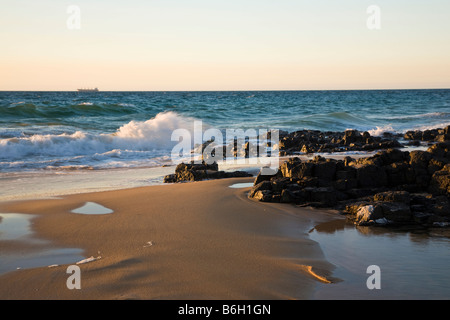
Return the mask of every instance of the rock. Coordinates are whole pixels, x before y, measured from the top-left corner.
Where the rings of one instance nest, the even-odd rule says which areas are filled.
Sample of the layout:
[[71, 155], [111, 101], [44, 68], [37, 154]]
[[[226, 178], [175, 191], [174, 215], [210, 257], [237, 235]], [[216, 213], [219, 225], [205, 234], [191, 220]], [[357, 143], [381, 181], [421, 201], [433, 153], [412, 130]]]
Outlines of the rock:
[[347, 180], [352, 179], [356, 179], [356, 169], [352, 167], [345, 167], [345, 169], [344, 170], [340, 170], [336, 172], [336, 179], [342, 179]]
[[421, 151], [411, 151], [410, 154], [410, 165], [415, 175], [415, 183], [421, 187], [425, 187], [429, 184], [430, 176], [428, 172], [428, 166], [430, 159], [431, 161], [432, 156], [429, 152]]
[[427, 141], [434, 144], [426, 151], [417, 150], [411, 152], [399, 150], [388, 146], [398, 146], [395, 134], [379, 137], [371, 137], [368, 132], [361, 133], [355, 130], [348, 130], [343, 133], [328, 132], [324, 133], [308, 130], [304, 130], [284, 136], [285, 146], [289, 145], [292, 151], [307, 146], [312, 153], [321, 150], [359, 150], [386, 148], [372, 156], [358, 158], [344, 157], [343, 160], [327, 159], [321, 156], [316, 156], [311, 160], [305, 160], [295, 157], [281, 164], [277, 174], [268, 178], [259, 177], [249, 196], [262, 201], [293, 203], [303, 206], [331, 207], [346, 213], [360, 225], [384, 224], [388, 223], [432, 225], [436, 223], [443, 224], [450, 223], [450, 205], [449, 201], [450, 187], [450, 141], [436, 142], [432, 139], [442, 140], [450, 129], [450, 128], [405, 133], [405, 137]]
[[437, 171], [441, 170], [449, 161], [447, 159], [443, 158], [434, 158], [430, 159], [427, 170], [430, 175], [432, 175]]
[[409, 160], [409, 152], [404, 152], [397, 149], [389, 149], [384, 151], [376, 153], [375, 157], [379, 157], [381, 161], [383, 166], [389, 165], [394, 163], [398, 163], [403, 162]]
[[400, 223], [407, 223], [412, 221], [412, 214], [409, 205], [404, 203], [398, 202], [381, 202], [380, 205], [383, 213], [383, 217], [390, 221]]
[[410, 161], [409, 162], [411, 166], [416, 167], [424, 168], [428, 167], [428, 164], [432, 157], [432, 153], [431, 155], [430, 152], [426, 151], [417, 150], [415, 151], [411, 151], [409, 154]]
[[199, 164], [195, 163], [184, 164], [184, 163], [178, 164], [175, 170], [175, 174], [166, 175], [163, 180], [164, 183], [189, 182], [187, 181], [199, 181], [207, 179], [218, 179], [236, 177], [251, 177], [252, 175], [244, 171], [237, 171], [231, 172], [219, 171], [217, 163], [209, 164], [203, 162]]
[[284, 189], [281, 193], [280, 198], [280, 202], [285, 203], [301, 203], [307, 201], [306, 197], [306, 193], [303, 189], [297, 190], [288, 189]]
[[277, 175], [262, 175], [261, 172], [259, 172], [254, 181], [254, 185], [256, 185], [263, 181], [271, 181], [269, 180]]
[[415, 175], [413, 170], [408, 163], [404, 162], [395, 162], [385, 166], [387, 177], [387, 182], [389, 186], [397, 186], [407, 184], [411, 184], [415, 183]]
[[313, 171], [314, 165], [313, 163], [301, 161], [299, 158], [292, 158], [285, 162], [280, 166], [280, 170], [278, 171], [281, 171], [283, 177], [293, 178], [297, 178], [301, 179], [305, 176], [311, 176]]
[[440, 142], [435, 144], [428, 148], [427, 152], [434, 156], [441, 158], [445, 158], [449, 160], [450, 160], [450, 141], [446, 141], [444, 142]]
[[253, 198], [259, 201], [266, 202], [272, 202], [272, 193], [268, 190], [257, 190], [253, 196]]
[[440, 216], [450, 217], [450, 201], [448, 196], [439, 196], [437, 197], [436, 197], [434, 206], [433, 207], [433, 213]]
[[311, 190], [309, 190], [310, 194], [310, 198], [312, 202], [316, 202], [321, 204], [324, 206], [329, 207], [335, 205], [337, 202], [337, 196], [336, 191], [334, 188], [330, 187], [321, 187], [319, 188], [311, 188]]
[[392, 148], [398, 148], [403, 146], [395, 138], [402, 136], [392, 134], [381, 137], [371, 137], [368, 131], [362, 133], [356, 130], [347, 130], [344, 132], [322, 132], [315, 130], [301, 130], [282, 135], [279, 143], [280, 151], [280, 155], [292, 155], [300, 153], [329, 152], [338, 152], [354, 150], [374, 150]]
[[272, 189], [272, 183], [269, 181], [263, 181], [258, 184], [253, 186], [250, 191], [249, 193], [249, 197], [251, 198], [255, 197], [255, 194], [259, 191], [271, 191]]
[[385, 169], [382, 167], [370, 164], [364, 164], [356, 167], [357, 171], [357, 176], [358, 186], [364, 188], [370, 188], [377, 187], [386, 186], [388, 181]]
[[405, 191], [386, 191], [388, 192], [384, 192], [378, 193], [373, 196], [373, 200], [375, 201], [390, 202], [400, 202], [409, 205], [410, 203], [410, 193]]
[[362, 139], [362, 137], [358, 130], [346, 130], [344, 134], [344, 136], [343, 141], [344, 145], [350, 145], [351, 143], [360, 142]]
[[163, 179], [163, 182], [166, 183], [173, 183], [177, 182], [177, 178], [176, 174], [168, 174], [170, 175], [166, 175]]
[[320, 179], [330, 181], [335, 179], [336, 169], [337, 166], [336, 161], [320, 161], [314, 165], [314, 176]]
[[[366, 206], [361, 206], [356, 213], [355, 224], [362, 226], [366, 225], [370, 225], [375, 223], [379, 220], [384, 218], [383, 213], [381, 206], [377, 205], [364, 205]], [[384, 219], [383, 221], [382, 219], [383, 223], [384, 225]]]
[[345, 213], [350, 215], [352, 216], [356, 216], [360, 208], [366, 206], [370, 205], [373, 203], [366, 201], [360, 201], [358, 202], [353, 202], [345, 206], [344, 211]]
[[429, 192], [433, 194], [434, 195], [445, 195], [450, 196], [450, 164], [446, 164], [443, 169], [440, 170], [435, 172], [432, 176], [430, 182], [429, 189], [428, 187]]
[[447, 128], [441, 129], [439, 128], [435, 129], [420, 131], [421, 130], [410, 131], [406, 132], [403, 137], [407, 140], [433, 141], [446, 141], [450, 140], [449, 130], [449, 126], [445, 127]]

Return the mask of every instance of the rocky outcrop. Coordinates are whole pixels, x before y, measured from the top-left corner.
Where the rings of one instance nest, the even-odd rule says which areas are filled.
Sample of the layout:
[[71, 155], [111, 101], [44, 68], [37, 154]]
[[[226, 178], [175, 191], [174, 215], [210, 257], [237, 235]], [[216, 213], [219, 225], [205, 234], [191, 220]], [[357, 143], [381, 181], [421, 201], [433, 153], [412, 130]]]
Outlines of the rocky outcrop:
[[[425, 151], [402, 151], [398, 149], [391, 149], [380, 151], [373, 156], [356, 159], [347, 157], [342, 160], [329, 159], [319, 156], [307, 161], [294, 157], [281, 164], [277, 173], [272, 176], [257, 176], [253, 187], [249, 193], [249, 197], [260, 201], [271, 202], [293, 203], [300, 206], [329, 207], [339, 210], [360, 225], [385, 224], [404, 224], [437, 225], [441, 226], [450, 224], [450, 141], [436, 143]], [[347, 135], [349, 142], [356, 138], [353, 133]]]
[[301, 153], [312, 153], [352, 151], [370, 151], [382, 149], [395, 148], [402, 146], [398, 139], [402, 137], [401, 135], [394, 135], [386, 133], [381, 137], [371, 136], [369, 132], [361, 132], [357, 130], [347, 130], [344, 132], [324, 132], [313, 130], [301, 130], [289, 133], [281, 133], [279, 146], [280, 150], [280, 156], [293, 155]]
[[425, 141], [431, 141], [442, 142], [450, 140], [450, 126], [446, 126], [448, 127], [426, 130], [422, 131], [418, 130], [412, 131], [408, 131], [404, 134], [403, 138], [406, 140]]
[[176, 169], [174, 174], [166, 175], [163, 180], [164, 183], [170, 183], [196, 181], [206, 180], [211, 179], [219, 179], [235, 177], [250, 177], [253, 175], [243, 171], [236, 171], [232, 172], [218, 171], [218, 163], [208, 164], [203, 162], [199, 164], [197, 163], [191, 163], [187, 164], [183, 163], [177, 165]]
[[285, 156], [290, 155], [314, 153], [332, 153], [346, 151], [372, 151], [403, 147], [402, 143], [409, 145], [418, 145], [425, 143], [444, 142], [450, 140], [450, 126], [447, 127], [421, 131], [420, 130], [412, 131], [408, 131], [403, 134], [385, 133], [381, 136], [372, 136], [368, 131], [362, 132], [355, 130], [347, 130], [343, 132], [325, 132], [314, 130], [301, 130], [293, 132], [280, 132], [280, 141], [279, 145], [280, 151], [280, 155]]

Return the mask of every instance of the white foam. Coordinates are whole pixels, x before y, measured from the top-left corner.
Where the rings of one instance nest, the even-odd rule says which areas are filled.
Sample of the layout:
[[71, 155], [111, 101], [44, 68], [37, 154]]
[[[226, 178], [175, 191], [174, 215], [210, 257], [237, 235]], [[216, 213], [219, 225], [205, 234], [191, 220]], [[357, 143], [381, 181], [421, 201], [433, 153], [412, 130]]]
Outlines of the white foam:
[[171, 137], [174, 130], [179, 129], [185, 129], [192, 133], [195, 119], [182, 116], [174, 112], [164, 112], [158, 114], [153, 118], [146, 121], [132, 121], [119, 128], [115, 133], [91, 134], [81, 131], [71, 133], [24, 136], [0, 139], [0, 167], [5, 169], [29, 167], [33, 168], [58, 167], [65, 165], [69, 165], [74, 167], [81, 166], [97, 165], [117, 159], [124, 160], [154, 159], [168, 154], [178, 141], [172, 141]]
[[387, 125], [381, 127], [377, 126], [376, 129], [368, 130], [369, 134], [372, 136], [380, 136], [384, 134], [385, 133], [396, 133], [396, 132], [392, 127], [391, 125]]
[[95, 257], [92, 256], [90, 257], [77, 262], [76, 264], [78, 265], [79, 264], [83, 264], [95, 261], [101, 259], [101, 256]]

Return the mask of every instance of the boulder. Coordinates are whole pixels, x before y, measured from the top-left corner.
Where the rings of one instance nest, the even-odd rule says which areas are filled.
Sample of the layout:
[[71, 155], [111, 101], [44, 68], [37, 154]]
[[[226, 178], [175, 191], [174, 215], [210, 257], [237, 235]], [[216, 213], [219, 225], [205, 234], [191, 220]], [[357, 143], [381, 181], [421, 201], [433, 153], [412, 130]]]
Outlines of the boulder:
[[358, 186], [362, 188], [370, 188], [377, 187], [386, 186], [388, 181], [385, 169], [379, 166], [371, 164], [364, 164], [356, 167], [357, 171], [357, 176]]
[[450, 160], [450, 141], [446, 141], [444, 142], [440, 142], [435, 144], [428, 148], [427, 152], [431, 154], [433, 156], [441, 158], [445, 158], [449, 160]]
[[435, 198], [435, 202], [433, 206], [433, 213], [437, 215], [442, 217], [446, 217], [450, 218], [450, 198], [447, 196], [439, 196]]
[[283, 177], [294, 178], [298, 178], [300, 179], [306, 176], [311, 176], [313, 171], [314, 165], [314, 164], [310, 162], [306, 162], [302, 161], [298, 158], [292, 158], [282, 164], [279, 171], [281, 171]]
[[254, 193], [253, 198], [259, 201], [264, 202], [272, 202], [272, 193], [268, 190], [259, 190]]
[[324, 206], [329, 207], [334, 206], [337, 202], [337, 196], [336, 191], [334, 188], [330, 187], [320, 187], [318, 188], [310, 188], [309, 192], [310, 196], [310, 201], [313, 202], [319, 203]]
[[254, 185], [256, 185], [263, 181], [271, 181], [269, 180], [275, 176], [276, 175], [262, 175], [261, 172], [259, 172], [256, 177], [254, 181]]
[[200, 163], [192, 163], [187, 164], [183, 163], [178, 164], [175, 170], [175, 173], [173, 174], [166, 175], [163, 180], [164, 183], [170, 183], [194, 181], [199, 181], [207, 179], [218, 179], [236, 177], [251, 177], [252, 175], [244, 171], [237, 171], [231, 172], [219, 171], [217, 163], [208, 164], [204, 162]]
[[350, 145], [351, 143], [362, 142], [362, 137], [359, 131], [355, 130], [347, 130], [344, 132], [343, 143], [345, 145]]
[[390, 221], [397, 223], [410, 223], [413, 217], [411, 211], [410, 206], [407, 204], [399, 202], [381, 202], [380, 205], [383, 213], [383, 217]]
[[314, 165], [314, 176], [320, 179], [330, 181], [335, 179], [336, 169], [337, 166], [336, 161], [320, 161]]
[[387, 177], [387, 182], [389, 186], [397, 186], [407, 184], [411, 184], [415, 183], [415, 175], [413, 170], [409, 164], [405, 162], [395, 162], [385, 166]]
[[445, 195], [450, 196], [450, 164], [446, 164], [441, 170], [437, 171], [432, 175], [428, 189], [431, 194], [435, 195]]
[[398, 202], [403, 203], [409, 205], [410, 203], [410, 193], [406, 191], [388, 191], [384, 192], [378, 193], [373, 196], [373, 200], [375, 201], [388, 202]]
[[[383, 213], [383, 211], [380, 205], [363, 205], [365, 206], [360, 206], [357, 212], [356, 213], [355, 220], [355, 224], [362, 226], [369, 225], [376, 223], [379, 221], [384, 218]], [[382, 220], [382, 221], [384, 225], [384, 220]]]

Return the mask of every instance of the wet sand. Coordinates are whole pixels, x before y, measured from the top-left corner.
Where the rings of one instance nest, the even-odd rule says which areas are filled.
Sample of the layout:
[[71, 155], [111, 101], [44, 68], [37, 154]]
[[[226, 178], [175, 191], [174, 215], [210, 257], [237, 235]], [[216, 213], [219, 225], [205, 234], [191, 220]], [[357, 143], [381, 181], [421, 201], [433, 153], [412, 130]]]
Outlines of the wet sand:
[[[252, 182], [253, 178], [234, 178], [221, 180], [143, 187], [121, 190], [76, 194], [59, 198], [1, 203], [0, 208], [1, 213], [20, 213], [37, 215], [33, 220], [32, 228], [36, 236], [47, 241], [56, 248], [82, 248], [84, 258], [94, 257], [93, 261], [78, 265], [81, 270], [81, 289], [68, 290], [66, 282], [70, 275], [66, 271], [70, 264], [15, 270], [0, 276], [0, 299], [253, 299], [310, 299], [318, 285], [328, 285], [331, 280], [334, 266], [326, 261], [319, 245], [308, 237], [308, 231], [319, 223], [337, 219], [335, 214], [287, 205], [254, 202], [246, 197], [247, 188], [229, 188], [232, 184]], [[114, 211], [109, 214], [79, 214], [70, 211], [81, 207], [91, 201]], [[0, 241], [3, 253], [37, 249], [23, 242]]]

